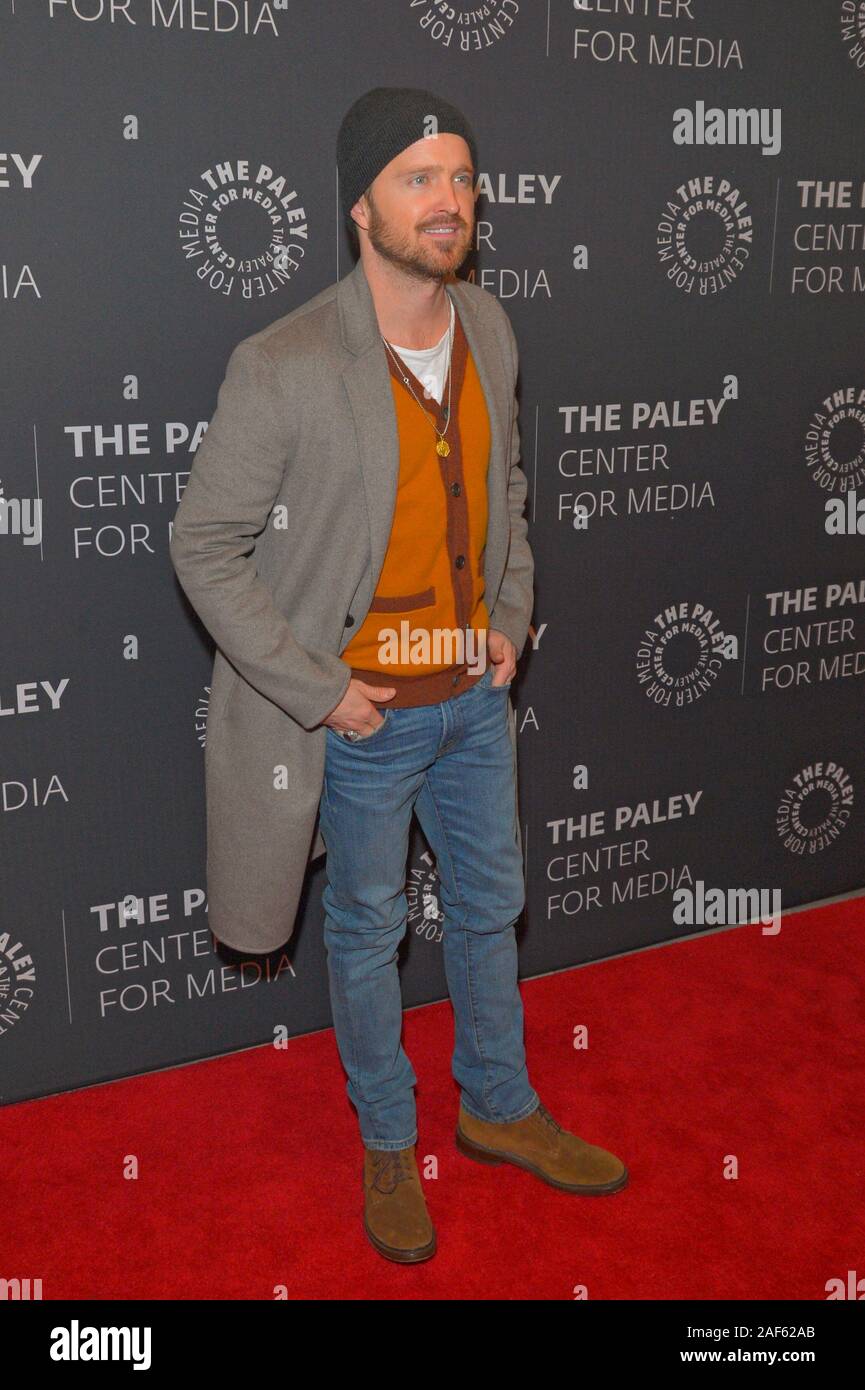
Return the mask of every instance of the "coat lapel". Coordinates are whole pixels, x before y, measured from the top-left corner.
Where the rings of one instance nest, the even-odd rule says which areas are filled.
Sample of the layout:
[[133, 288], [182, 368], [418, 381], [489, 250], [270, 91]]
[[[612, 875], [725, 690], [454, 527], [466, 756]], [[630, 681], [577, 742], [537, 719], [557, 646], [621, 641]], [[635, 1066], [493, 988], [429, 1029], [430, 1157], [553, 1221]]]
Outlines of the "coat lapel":
[[[371, 558], [364, 592], [359, 590], [353, 610], [358, 623], [364, 619], [376, 590], [389, 542], [396, 499], [399, 465], [399, 438], [386, 355], [362, 261], [358, 260], [354, 269], [338, 283], [337, 298], [342, 343], [353, 357], [342, 373], [353, 416], [361, 467]], [[488, 500], [488, 527], [484, 567], [487, 605], [492, 609], [506, 564], [509, 534], [509, 517], [507, 503], [508, 449], [513, 396], [496, 337], [475, 304], [472, 293], [462, 281], [456, 279], [445, 286], [460, 316], [485, 398], [490, 420], [490, 458], [487, 478]], [[342, 648], [352, 639], [350, 629], [343, 637]]]

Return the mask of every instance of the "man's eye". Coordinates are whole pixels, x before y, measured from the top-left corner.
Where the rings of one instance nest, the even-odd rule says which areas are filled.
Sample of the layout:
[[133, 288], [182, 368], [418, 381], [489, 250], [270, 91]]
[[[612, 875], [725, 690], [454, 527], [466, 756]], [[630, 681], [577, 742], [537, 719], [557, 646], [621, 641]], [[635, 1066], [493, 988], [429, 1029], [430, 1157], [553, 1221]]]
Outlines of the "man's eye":
[[[470, 184], [471, 182], [471, 176], [467, 174], [457, 175], [456, 178]], [[410, 182], [415, 182], [419, 179], [423, 179], [427, 177], [427, 175], [421, 174], [422, 175], [413, 176]]]

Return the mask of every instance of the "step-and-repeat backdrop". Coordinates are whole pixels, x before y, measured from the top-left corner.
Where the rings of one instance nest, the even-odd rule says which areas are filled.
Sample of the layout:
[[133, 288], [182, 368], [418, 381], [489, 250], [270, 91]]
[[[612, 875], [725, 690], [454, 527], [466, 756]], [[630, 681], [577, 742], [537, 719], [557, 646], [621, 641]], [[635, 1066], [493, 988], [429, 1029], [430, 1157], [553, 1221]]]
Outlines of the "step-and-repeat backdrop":
[[[865, 3], [861, 0], [131, 0], [0, 0], [0, 320], [2, 327], [0, 470], [0, 1099], [8, 1103], [329, 1027], [321, 900], [325, 861], [311, 870], [294, 936], [283, 951], [249, 959], [215, 945], [207, 926], [203, 773], [212, 646], [181, 593], [168, 555], [171, 525], [233, 345], [351, 271], [353, 258], [338, 210], [334, 138], [349, 102], [375, 85], [426, 86], [459, 104], [475, 127], [480, 158], [477, 245], [460, 272], [501, 299], [521, 348], [520, 423], [537, 586], [532, 628], [515, 687], [527, 908], [519, 931], [522, 977], [757, 918], [768, 972], [784, 938], [778, 912], [865, 884], [865, 683]], [[406, 1006], [446, 997], [435, 864], [415, 824], [402, 974]]]

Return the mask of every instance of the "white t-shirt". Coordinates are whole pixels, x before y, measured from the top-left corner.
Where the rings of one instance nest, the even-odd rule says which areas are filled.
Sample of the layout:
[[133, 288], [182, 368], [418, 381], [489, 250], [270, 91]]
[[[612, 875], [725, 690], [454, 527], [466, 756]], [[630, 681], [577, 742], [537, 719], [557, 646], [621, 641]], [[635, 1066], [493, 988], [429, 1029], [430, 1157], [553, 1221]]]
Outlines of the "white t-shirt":
[[442, 396], [445, 383], [448, 359], [448, 341], [454, 325], [454, 302], [450, 299], [450, 325], [436, 345], [428, 349], [413, 350], [393, 344], [394, 349], [407, 365], [429, 394], [442, 404]]

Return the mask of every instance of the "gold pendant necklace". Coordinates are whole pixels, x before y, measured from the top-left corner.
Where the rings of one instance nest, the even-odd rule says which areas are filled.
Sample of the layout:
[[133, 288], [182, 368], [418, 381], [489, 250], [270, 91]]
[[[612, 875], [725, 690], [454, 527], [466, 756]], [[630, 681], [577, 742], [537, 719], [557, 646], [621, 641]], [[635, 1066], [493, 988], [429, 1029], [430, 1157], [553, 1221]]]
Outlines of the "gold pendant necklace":
[[453, 332], [453, 305], [451, 301], [452, 320], [449, 331], [448, 366], [448, 396], [447, 421], [444, 432], [439, 430], [432, 415], [427, 411], [418, 398], [412, 387], [410, 379], [405, 375], [402, 369], [402, 364], [385, 338], [381, 335], [383, 341], [394, 361], [401, 379], [408, 388], [416, 402], [431, 421], [438, 438], [436, 445], [436, 452], [441, 457], [447, 457], [450, 453], [450, 445], [444, 437], [449, 425], [451, 416], [451, 386], [452, 382], [451, 371]]

